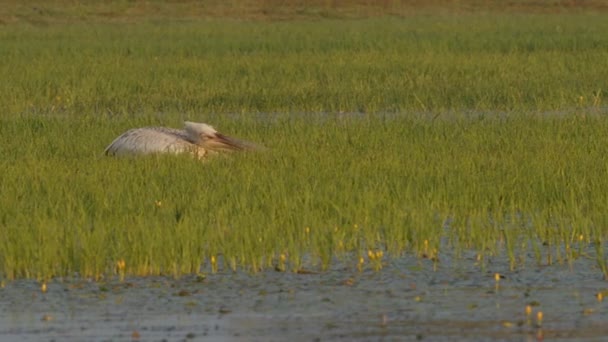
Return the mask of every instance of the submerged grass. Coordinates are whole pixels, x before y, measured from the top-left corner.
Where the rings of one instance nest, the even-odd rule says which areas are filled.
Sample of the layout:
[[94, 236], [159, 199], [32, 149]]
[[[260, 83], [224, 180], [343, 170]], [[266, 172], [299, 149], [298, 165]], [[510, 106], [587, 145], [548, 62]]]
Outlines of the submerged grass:
[[[312, 264], [324, 269], [338, 256], [358, 267], [381, 268], [384, 259], [409, 252], [440, 262], [442, 252], [476, 250], [481, 265], [486, 258], [504, 253], [513, 268], [524, 266], [530, 252], [538, 263], [571, 262], [595, 249], [599, 272], [607, 274], [603, 248], [608, 234], [607, 119], [602, 113], [607, 76], [608, 25], [604, 14], [498, 15], [420, 15], [403, 18], [277, 22], [247, 22], [223, 19], [125, 23], [56, 24], [42, 27], [15, 23], [0, 27], [0, 147], [0, 235], [0, 278], [45, 278], [77, 274], [84, 277], [195, 273], [205, 269], [231, 268], [256, 271], [272, 267], [294, 271]], [[187, 157], [106, 158], [101, 154], [106, 145], [126, 129], [146, 125], [180, 126], [183, 119], [213, 123], [223, 132], [268, 146], [267, 152], [220, 157], [202, 164]]]

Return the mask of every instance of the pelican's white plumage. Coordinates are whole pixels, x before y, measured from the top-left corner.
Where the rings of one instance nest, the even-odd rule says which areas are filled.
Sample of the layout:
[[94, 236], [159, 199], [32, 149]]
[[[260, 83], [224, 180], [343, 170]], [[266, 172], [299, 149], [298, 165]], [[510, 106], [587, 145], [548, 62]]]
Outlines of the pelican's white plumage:
[[164, 127], [148, 127], [132, 129], [124, 133], [114, 140], [105, 150], [105, 154], [113, 156], [128, 155], [163, 153], [170, 153], [174, 154], [185, 153], [190, 153], [198, 158], [202, 158], [209, 154], [227, 151], [234, 151], [254, 149], [257, 147], [254, 144], [229, 137], [217, 132], [210, 124], [190, 122], [186, 121], [183, 130]]

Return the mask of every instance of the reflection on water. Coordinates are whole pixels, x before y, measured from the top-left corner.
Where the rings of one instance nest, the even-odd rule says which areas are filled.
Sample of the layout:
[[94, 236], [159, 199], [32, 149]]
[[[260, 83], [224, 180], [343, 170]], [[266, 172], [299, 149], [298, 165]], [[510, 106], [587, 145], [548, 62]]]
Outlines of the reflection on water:
[[[349, 340], [406, 339], [443, 340], [464, 339], [471, 340], [510, 339], [535, 341], [540, 338], [548, 340], [598, 340], [608, 334], [608, 308], [605, 301], [598, 301], [597, 294], [608, 288], [592, 258], [576, 260], [571, 268], [566, 265], [538, 266], [533, 263], [517, 271], [510, 271], [505, 260], [489, 260], [484, 270], [479, 269], [472, 255], [457, 259], [443, 258], [435, 272], [431, 261], [407, 257], [392, 260], [379, 272], [368, 271], [358, 272], [355, 265], [337, 265], [327, 272], [308, 274], [283, 273], [270, 271], [259, 274], [223, 272], [208, 275], [203, 281], [190, 276], [177, 280], [169, 278], [133, 278], [121, 283], [116, 280], [105, 283], [76, 280], [50, 282], [46, 294], [41, 293], [39, 284], [33, 281], [18, 281], [7, 284], [0, 292], [0, 341], [52, 340], [63, 341], [98, 340], [194, 340], [211, 337], [215, 340], [238, 341], [282, 341], [289, 339], [300, 341], [344, 339]], [[494, 277], [497, 272], [505, 276], [497, 282]], [[529, 316], [525, 311], [527, 304], [533, 309]], [[537, 317], [539, 311], [543, 313], [542, 322]]]

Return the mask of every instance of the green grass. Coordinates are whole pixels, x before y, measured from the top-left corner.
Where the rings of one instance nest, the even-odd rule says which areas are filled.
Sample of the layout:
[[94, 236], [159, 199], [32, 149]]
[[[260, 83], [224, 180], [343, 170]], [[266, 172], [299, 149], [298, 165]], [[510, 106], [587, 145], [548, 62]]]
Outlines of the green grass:
[[543, 16], [513, 15], [444, 16], [309, 22], [243, 22], [223, 20], [129, 24], [56, 25], [48, 27], [8, 26], [0, 30], [1, 47], [0, 86], [0, 108], [4, 114], [38, 111], [80, 114], [103, 113], [128, 114], [174, 111], [186, 113], [209, 112], [380, 112], [472, 110], [551, 110], [600, 104], [606, 92], [608, 69], [602, 61], [608, 59], [608, 23], [604, 14]]
[[[40, 27], [20, 23], [0, 27], [0, 168], [0, 278], [46, 278], [57, 276], [103, 277], [117, 273], [117, 261], [125, 260], [127, 273], [137, 275], [196, 273], [216, 258], [220, 267], [255, 271], [275, 267], [284, 256], [286, 269], [315, 266], [325, 269], [336, 256], [355, 266], [381, 268], [380, 250], [385, 258], [411, 253], [436, 260], [445, 252], [475, 250], [480, 257], [503, 255], [514, 268], [524, 266], [530, 252], [538, 263], [571, 262], [597, 248], [598, 273], [607, 275], [603, 250], [608, 233], [607, 120], [602, 101], [608, 86], [608, 22], [604, 14], [539, 15], [468, 14], [464, 15], [418, 15], [406, 18], [272, 22], [238, 21], [227, 19], [124, 23], [56, 24]], [[106, 145], [127, 128], [149, 125], [180, 126], [185, 119], [212, 123], [225, 133], [266, 145], [269, 151], [220, 157], [202, 164], [187, 157], [107, 158], [101, 154]]]
[[[276, 115], [271, 120], [240, 117], [204, 116], [203, 120], [218, 122], [225, 131], [263, 143], [270, 148], [267, 152], [220, 157], [204, 164], [187, 157], [156, 157], [128, 159], [104, 158], [100, 152], [129, 119], [116, 122], [103, 117], [85, 117], [75, 121], [61, 118], [32, 118], [4, 119], [0, 131], [4, 150], [0, 223], [4, 235], [0, 247], [2, 275], [8, 278], [78, 274], [89, 277], [111, 274], [116, 261], [125, 259], [128, 272], [141, 275], [194, 273], [212, 256], [222, 256], [226, 266], [255, 270], [271, 267], [283, 253], [294, 271], [306, 256], [323, 268], [337, 255], [353, 261], [352, 252], [367, 257], [367, 251], [381, 249], [390, 257], [407, 252], [434, 258], [444, 237], [455, 251], [476, 250], [480, 256], [495, 256], [507, 251], [513, 268], [522, 266], [526, 254], [538, 248], [537, 262], [571, 262], [581, 256], [577, 248], [600, 243], [607, 237], [608, 187], [606, 163], [602, 161], [608, 150], [605, 132], [608, 122], [604, 116], [539, 117], [526, 115], [503, 118], [430, 120], [402, 115], [349, 117], [317, 115], [300, 116]], [[172, 114], [167, 121], [173, 123], [180, 114]]]

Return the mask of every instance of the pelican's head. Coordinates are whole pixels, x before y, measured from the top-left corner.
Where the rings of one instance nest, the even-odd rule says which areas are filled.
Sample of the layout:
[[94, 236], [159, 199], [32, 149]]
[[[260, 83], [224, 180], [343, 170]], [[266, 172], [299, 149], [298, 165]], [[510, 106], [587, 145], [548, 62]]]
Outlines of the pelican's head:
[[252, 148], [247, 143], [224, 135], [218, 132], [210, 125], [204, 123], [186, 122], [185, 123], [185, 130], [195, 143], [206, 149], [213, 151], [237, 151]]

